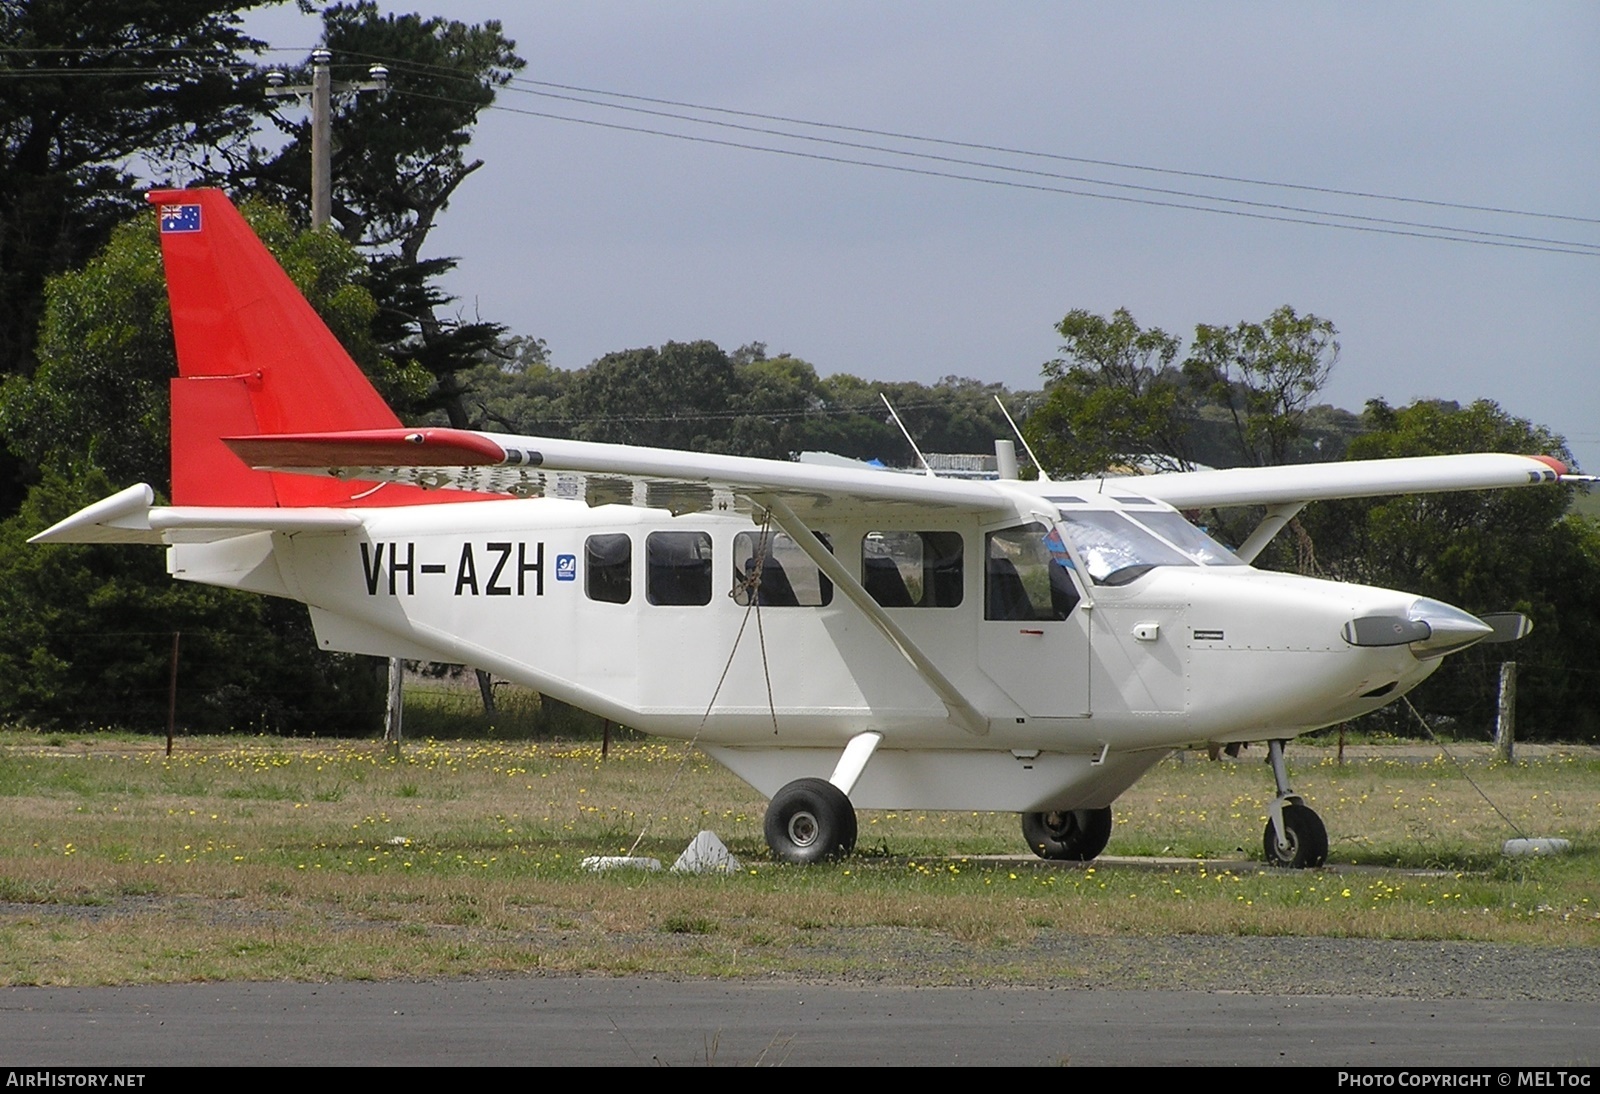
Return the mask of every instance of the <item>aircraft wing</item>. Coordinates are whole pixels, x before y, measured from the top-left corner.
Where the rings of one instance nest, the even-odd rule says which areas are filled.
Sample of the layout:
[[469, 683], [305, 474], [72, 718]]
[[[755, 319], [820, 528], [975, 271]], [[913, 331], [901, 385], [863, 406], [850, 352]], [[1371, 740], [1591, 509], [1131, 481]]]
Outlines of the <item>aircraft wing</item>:
[[778, 497], [801, 518], [818, 519], [828, 514], [912, 507], [922, 510], [1004, 511], [1008, 504], [989, 483], [613, 444], [426, 428], [335, 433], [262, 435], [224, 439], [224, 443], [251, 467], [266, 470], [331, 474], [343, 478], [529, 497], [568, 498], [594, 505], [616, 503], [661, 508], [678, 513], [721, 510], [751, 511], [750, 496]]
[[1261, 505], [1270, 506], [1314, 501], [1418, 493], [1504, 488], [1565, 481], [1589, 481], [1589, 477], [1570, 475], [1564, 464], [1550, 457], [1496, 454], [1449, 455], [1160, 474], [1115, 480], [1136, 492], [1183, 509]]

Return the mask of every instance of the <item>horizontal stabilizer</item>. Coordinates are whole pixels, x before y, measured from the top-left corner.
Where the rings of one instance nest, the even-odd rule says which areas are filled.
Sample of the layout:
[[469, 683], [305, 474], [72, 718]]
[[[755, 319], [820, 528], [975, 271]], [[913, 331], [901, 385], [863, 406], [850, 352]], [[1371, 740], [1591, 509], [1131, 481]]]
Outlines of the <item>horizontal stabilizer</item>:
[[149, 485], [141, 483], [130, 487], [90, 505], [30, 538], [29, 543], [162, 543], [161, 534], [152, 529], [148, 519], [155, 493]]
[[300, 533], [342, 533], [362, 528], [362, 517], [353, 510], [338, 508], [305, 508], [295, 509], [192, 506], [153, 507], [154, 490], [146, 484], [138, 484], [89, 506], [30, 538], [29, 543], [144, 543], [157, 545], [209, 542], [265, 531]]

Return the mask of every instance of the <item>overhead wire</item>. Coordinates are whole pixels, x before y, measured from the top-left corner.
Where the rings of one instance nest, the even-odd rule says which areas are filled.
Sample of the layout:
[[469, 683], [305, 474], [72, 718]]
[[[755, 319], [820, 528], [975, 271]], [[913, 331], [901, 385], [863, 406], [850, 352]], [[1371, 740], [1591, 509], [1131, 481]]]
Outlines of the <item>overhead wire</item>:
[[650, 116], [834, 146], [944, 163], [1098, 186], [1309, 215], [1328, 216], [1368, 223], [1435, 230], [1445, 227], [1449, 230], [1486, 237], [1566, 246], [1574, 244], [1569, 241], [1349, 213], [1108, 180], [935, 154], [896, 149], [860, 142], [800, 134], [769, 128], [697, 118], [687, 115], [636, 107], [629, 107], [565, 94], [514, 89], [524, 93], [610, 109], [625, 110]]
[[[931, 146], [1254, 187], [1290, 190], [1365, 201], [1394, 202], [1463, 212], [1553, 220], [1577, 224], [1600, 224], [1600, 218], [1178, 169], [793, 117], [507, 75], [494, 89], [679, 123], [839, 149], [841, 154], [738, 140], [538, 110], [392, 87], [397, 95], [617, 131], [883, 171], [1075, 197], [1376, 234], [1589, 257], [1600, 256], [1600, 243], [1350, 212], [1067, 173], [724, 120], [734, 118]], [[109, 65], [92, 68], [22, 69], [0, 67], [0, 79], [128, 75], [192, 75], [192, 70]], [[385, 63], [396, 75], [408, 72], [457, 78], [483, 86], [449, 67], [374, 54], [349, 53], [356, 61]], [[866, 153], [945, 165], [956, 170], [861, 158], [846, 153]], [[63, 52], [52, 48], [6, 47], [0, 53], [38, 54]], [[205, 53], [178, 47], [147, 47], [147, 53]], [[966, 170], [1025, 176], [1038, 181], [970, 173]], [[264, 47], [258, 52], [298, 52], [292, 49]], [[709, 118], [677, 112], [685, 110], [721, 116]]]
[[1263, 187], [1281, 188], [1339, 196], [1425, 205], [1459, 210], [1600, 224], [1600, 218], [1595, 218], [1354, 190], [1161, 167], [943, 138], [747, 111], [514, 77], [511, 84], [529, 84], [562, 90], [750, 118], [916, 142], [1129, 170]]
[[[530, 94], [550, 94], [529, 89], [539, 88], [704, 112], [883, 138], [1132, 171], [1209, 180], [1266, 188], [1277, 188], [1370, 200], [1404, 203], [1475, 212], [1593, 224], [1600, 224], [1600, 218], [1366, 191], [1164, 167], [947, 138], [781, 115], [512, 76], [499, 88]], [[355, 54], [363, 60], [380, 61], [396, 69], [447, 75], [457, 74], [451, 68], [378, 55]], [[705, 119], [692, 119], [707, 124], [715, 124]]]
[[[1369, 223], [1344, 223], [1315, 217], [1339, 217], [1356, 220], [1354, 215], [1321, 210], [1305, 216], [1202, 205], [1189, 202], [1094, 191], [862, 159], [807, 150], [752, 143], [509, 106], [496, 103], [484, 106], [445, 96], [391, 87], [391, 94], [461, 105], [479, 105], [482, 109], [717, 146], [912, 175], [971, 182], [986, 185], [1147, 206], [1202, 212], [1273, 222], [1297, 224], [1385, 235], [1580, 256], [1600, 257], [1600, 245], [1572, 240], [1544, 240], [1533, 237], [1486, 238], [1475, 230], [1443, 225], [1423, 225], [1417, 229]], [[1261, 204], [1239, 199], [1207, 196], [1196, 200], [1243, 204]], [[1130, 188], [1129, 184], [1093, 180], [1088, 185]], [[879, 149], [886, 154], [915, 155], [890, 149]]]

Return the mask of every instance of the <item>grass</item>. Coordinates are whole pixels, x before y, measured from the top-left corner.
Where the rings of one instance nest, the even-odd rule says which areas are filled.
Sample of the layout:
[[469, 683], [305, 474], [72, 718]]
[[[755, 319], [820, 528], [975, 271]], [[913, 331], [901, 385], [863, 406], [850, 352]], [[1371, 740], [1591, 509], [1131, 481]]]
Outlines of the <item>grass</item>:
[[[1542, 946], [1600, 946], [1600, 760], [1590, 748], [1505, 766], [1474, 759], [1470, 774], [1525, 833], [1573, 839], [1572, 855], [1538, 862], [1498, 857], [1507, 830], [1453, 765], [1418, 747], [1359, 746], [1341, 767], [1327, 748], [1292, 747], [1294, 785], [1326, 819], [1335, 870], [1278, 873], [1258, 864], [1271, 778], [1255, 749], [1240, 763], [1167, 760], [1119, 801], [1109, 856], [1185, 856], [1201, 863], [1061, 866], [1018, 857], [1022, 839], [1012, 814], [863, 811], [859, 855], [838, 865], [798, 869], [771, 863], [761, 837], [762, 799], [701, 755], [666, 742], [617, 743], [603, 762], [597, 742], [456, 741], [409, 743], [396, 758], [375, 742], [224, 738], [185, 740], [170, 760], [153, 741], [42, 743], [38, 735], [0, 734], [0, 984], [91, 984], [209, 979], [364, 978], [545, 970], [725, 976], [879, 976], [925, 983], [974, 977], [1044, 983], [1071, 973], [1070, 945], [1045, 961], [1027, 948], [1061, 935], [1107, 939], [1162, 935], [1279, 935], [1486, 941]], [[583, 872], [583, 856], [625, 853], [648, 823], [639, 851], [670, 863], [701, 827], [715, 830], [746, 865], [736, 876]]]

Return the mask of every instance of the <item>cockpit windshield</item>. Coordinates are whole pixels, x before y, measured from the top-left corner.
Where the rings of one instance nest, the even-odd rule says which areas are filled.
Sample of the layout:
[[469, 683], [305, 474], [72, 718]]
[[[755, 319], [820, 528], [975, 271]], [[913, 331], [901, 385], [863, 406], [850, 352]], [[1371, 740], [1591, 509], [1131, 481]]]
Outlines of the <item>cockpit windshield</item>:
[[1127, 514], [1104, 510], [1060, 510], [1063, 525], [1082, 557], [1090, 577], [1097, 585], [1125, 585], [1157, 566], [1238, 565], [1240, 561], [1176, 513], [1155, 511], [1137, 514], [1137, 522]]
[[1233, 553], [1175, 512], [1163, 510], [1135, 511], [1127, 514], [1202, 565], [1244, 565]]

